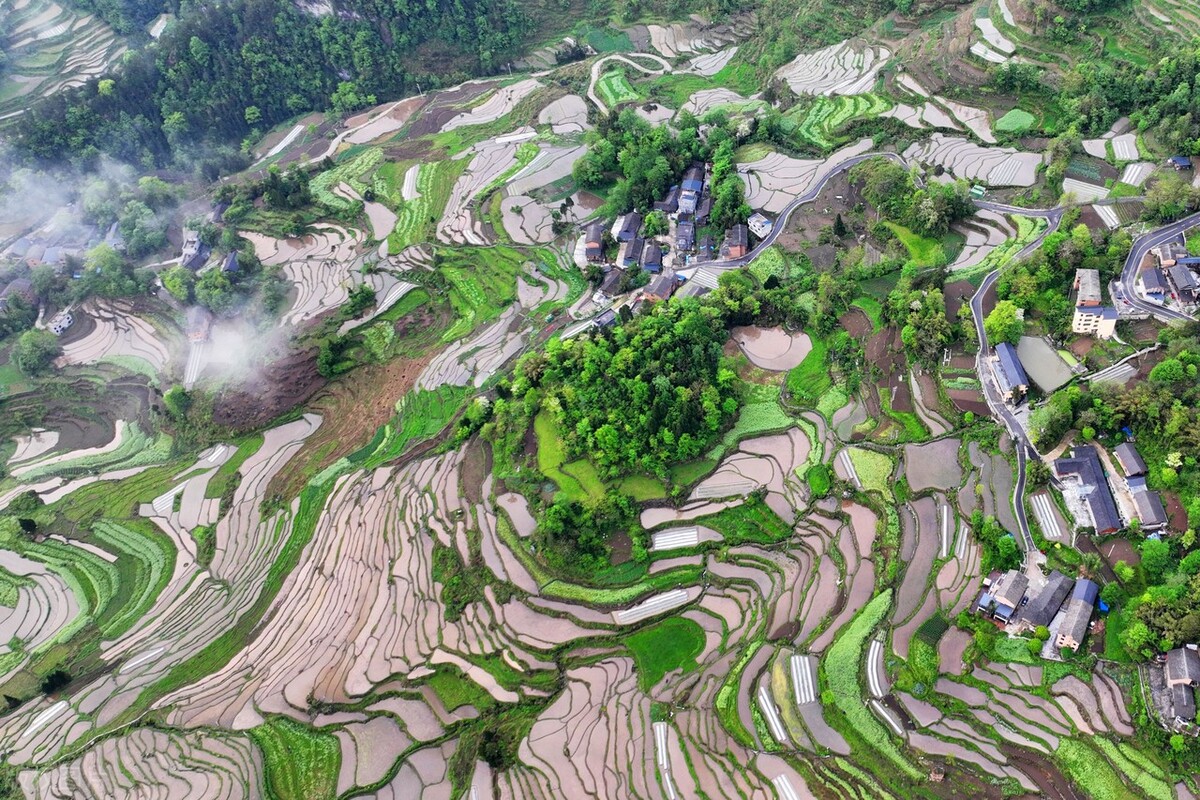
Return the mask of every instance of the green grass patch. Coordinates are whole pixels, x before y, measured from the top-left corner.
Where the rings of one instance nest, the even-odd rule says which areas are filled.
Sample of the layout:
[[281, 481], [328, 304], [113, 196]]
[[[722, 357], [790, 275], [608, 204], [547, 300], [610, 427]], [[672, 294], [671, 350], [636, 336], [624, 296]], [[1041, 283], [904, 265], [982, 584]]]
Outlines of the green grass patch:
[[713, 88], [713, 83], [708, 79], [702, 76], [692, 74], [670, 73], [656, 78], [650, 85], [650, 96], [671, 107], [678, 108], [682, 107], [695, 92]]
[[812, 349], [802, 362], [788, 372], [786, 380], [787, 389], [792, 400], [803, 405], [813, 406], [833, 385], [827, 366], [827, 345], [823, 340], [812, 338]]
[[883, 387], [878, 388], [883, 413], [900, 424], [900, 430], [895, 432], [903, 434], [895, 441], [926, 441], [929, 437], [928, 431], [916, 413], [901, 411], [892, 408], [890, 391]]
[[992, 656], [999, 661], [1014, 662], [1026, 664], [1033, 664], [1037, 662], [1037, 658], [1029, 651], [1028, 639], [1005, 636], [997, 636]]
[[1124, 780], [1112, 767], [1109, 762], [1094, 749], [1083, 742], [1075, 739], [1062, 739], [1055, 754], [1057, 761], [1066, 773], [1087, 795], [1095, 800], [1126, 800], [1137, 796], [1130, 792]]
[[1147, 796], [1156, 800], [1173, 800], [1174, 796], [1173, 786], [1165, 780], [1165, 775], [1162, 769], [1149, 760], [1144, 754], [1129, 745], [1119, 745], [1098, 735], [1091, 740], [1108, 758], [1112, 764]]
[[611, 69], [604, 73], [597, 82], [597, 92], [610, 108], [626, 102], [633, 102], [641, 99], [641, 95], [637, 92], [621, 69]]
[[781, 279], [788, 278], [790, 269], [788, 263], [780, 249], [773, 245], [758, 255], [749, 265], [750, 272], [761, 281], [765, 282], [771, 276]]
[[717, 460], [705, 458], [672, 466], [669, 472], [672, 483], [679, 486], [687, 486], [698, 481], [717, 467]]
[[797, 137], [823, 150], [830, 150], [845, 138], [842, 132], [846, 125], [857, 119], [872, 119], [892, 107], [890, 101], [883, 97], [871, 94], [849, 96], [817, 97], [807, 109], [798, 109], [785, 116], [785, 127], [790, 123]]
[[1112, 187], [1109, 194], [1109, 198], [1135, 197], [1139, 197], [1144, 193], [1142, 189], [1133, 185], [1118, 181]]
[[618, 488], [621, 493], [627, 495], [640, 502], [659, 499], [664, 499], [667, 495], [666, 488], [659, 479], [647, 475], [634, 475], [622, 479], [618, 484]]
[[890, 608], [892, 590], [887, 589], [872, 600], [839, 635], [828, 651], [823, 661], [824, 672], [833, 704], [844, 716], [859, 737], [885, 757], [906, 775], [915, 780], [923, 777], [896, 747], [889, 732], [864, 702], [864, 693], [860, 678], [864, 650], [871, 633], [880, 623]]
[[628, 52], [634, 49], [633, 45], [628, 35], [622, 31], [607, 27], [602, 28], [587, 28], [579, 37], [599, 53]]
[[921, 267], [931, 267], [942, 266], [947, 262], [946, 253], [941, 241], [921, 236], [905, 227], [893, 222], [885, 221], [885, 225], [893, 232], [905, 247], [914, 263]]
[[495, 246], [483, 248], [439, 249], [438, 253], [442, 258], [440, 269], [450, 286], [449, 300], [458, 318], [442, 337], [443, 341], [450, 342], [465, 336], [479, 326], [499, 316], [516, 298], [516, 278], [527, 258], [521, 253], [509, 247]]
[[833, 474], [828, 465], [821, 463], [809, 467], [805, 474], [805, 479], [809, 486], [814, 498], [821, 498], [827, 496], [832, 486]]
[[548, 411], [542, 410], [534, 417], [534, 429], [537, 440], [537, 461], [539, 471], [558, 486], [560, 491], [571, 500], [579, 502], [602, 499], [605, 493], [605, 487], [594, 467], [585, 459], [565, 464], [565, 445], [559, 433], [556, 422]]
[[1185, 241], [1186, 247], [1190, 255], [1195, 256], [1200, 256], [1200, 227], [1192, 229], [1186, 236]]
[[741, 544], [752, 544], [769, 545], [784, 541], [795, 534], [790, 524], [782, 519], [760, 498], [750, 497], [743, 503], [697, 519], [696, 524], [706, 526], [722, 534], [724, 546], [733, 546]]
[[14, 609], [17, 604], [18, 600], [19, 589], [28, 583], [28, 580], [12, 573], [0, 567], [0, 606]]
[[216, 499], [222, 497], [234, 474], [238, 472], [243, 463], [260, 449], [263, 443], [263, 437], [260, 433], [247, 438], [239, 444], [236, 452], [223, 464], [219, 468], [209, 480], [206, 489], [205, 498]]
[[703, 629], [694, 621], [681, 617], [673, 617], [631, 634], [625, 640], [637, 663], [639, 682], [643, 690], [649, 692], [669, 671], [680, 670], [686, 674], [698, 669], [697, 657], [704, 649], [706, 639]]
[[341, 758], [340, 746], [336, 736], [320, 733], [287, 717], [270, 717], [264, 724], [250, 729], [249, 734], [263, 752], [267, 788], [273, 798], [280, 800], [317, 800], [335, 797]]
[[1037, 121], [1034, 115], [1018, 108], [1014, 108], [1005, 114], [994, 123], [994, 129], [999, 132], [1019, 134], [1034, 126]]
[[859, 297], [851, 302], [851, 306], [858, 308], [864, 312], [870, 320], [872, 324], [874, 333], [880, 331], [883, 326], [883, 322], [882, 318], [883, 312], [882, 304], [873, 297]]
[[449, 712], [465, 706], [471, 706], [482, 712], [491, 708], [496, 702], [493, 697], [456, 667], [444, 664], [438, 666], [436, 672], [427, 679], [428, 683], [438, 696]]
[[833, 415], [839, 410], [848, 404], [849, 400], [849, 396], [842, 387], [835, 385], [823, 394], [822, 394], [816, 406], [817, 411], [828, 420], [831, 420]]
[[894, 466], [892, 459], [883, 453], [856, 447], [848, 448], [849, 457], [865, 491], [877, 491], [889, 500], [892, 496], [891, 477]]

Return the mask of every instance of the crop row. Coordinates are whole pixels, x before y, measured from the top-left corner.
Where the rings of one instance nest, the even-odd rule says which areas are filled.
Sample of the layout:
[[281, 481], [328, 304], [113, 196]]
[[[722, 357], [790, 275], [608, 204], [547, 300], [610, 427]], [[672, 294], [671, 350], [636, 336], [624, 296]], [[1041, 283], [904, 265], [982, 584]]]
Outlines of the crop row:
[[130, 629], [152, 605], [170, 578], [174, 567], [175, 553], [168, 539], [148, 525], [141, 525], [136, 529], [107, 520], [96, 523], [92, 530], [93, 535], [108, 551], [118, 555], [117, 568], [120, 583], [112, 605], [113, 615], [98, 622], [102, 635], [108, 639], [113, 639]]
[[804, 118], [797, 126], [796, 131], [799, 137], [823, 149], [833, 148], [838, 129], [853, 119], [877, 117], [891, 106], [889, 101], [882, 97], [871, 94], [850, 96], [818, 97]]

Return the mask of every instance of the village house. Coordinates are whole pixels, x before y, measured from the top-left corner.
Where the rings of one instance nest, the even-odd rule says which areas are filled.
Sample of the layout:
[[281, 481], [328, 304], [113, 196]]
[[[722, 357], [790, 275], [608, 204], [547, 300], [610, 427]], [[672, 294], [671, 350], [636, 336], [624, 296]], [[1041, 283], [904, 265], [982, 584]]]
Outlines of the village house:
[[632, 211], [617, 219], [612, 228], [611, 233], [614, 239], [619, 242], [624, 243], [628, 242], [636, 238], [641, 227], [643, 220], [642, 216], [638, 212]]
[[695, 225], [690, 221], [680, 221], [676, 227], [675, 248], [681, 252], [689, 252], [694, 249], [695, 243]]
[[621, 266], [628, 268], [636, 266], [640, 264], [643, 250], [645, 246], [645, 240], [640, 236], [632, 239], [624, 244], [619, 255], [619, 261]]
[[990, 359], [994, 375], [1001, 395], [1006, 402], [1012, 405], [1018, 404], [1024, 397], [1028, 389], [1029, 381], [1015, 349], [1012, 345], [1006, 342], [1001, 342], [996, 345], [993, 357]]
[[647, 243], [643, 249], [642, 254], [641, 265], [644, 270], [653, 274], [661, 273], [663, 264], [662, 253], [662, 248], [656, 243], [652, 241]]
[[695, 260], [698, 262], [704, 262], [713, 260], [717, 252], [717, 246], [712, 236], [707, 234], [701, 238], [697, 250], [697, 254]]
[[1024, 605], [1013, 624], [1012, 632], [1033, 631], [1040, 627], [1048, 626], [1065, 603], [1074, 585], [1074, 580], [1054, 569], [1050, 574], [1041, 590]]
[[1135, 505], [1137, 518], [1141, 528], [1145, 532], [1153, 532], [1165, 528], [1168, 522], [1168, 518], [1160, 496], [1157, 492], [1149, 488], [1145, 476], [1136, 476], [1127, 479], [1127, 485]]
[[1122, 526], [1120, 517], [1097, 452], [1091, 445], [1078, 445], [1072, 448], [1070, 457], [1060, 458], [1053, 462], [1054, 473], [1063, 484], [1064, 498], [1069, 494], [1075, 499], [1074, 507], [1086, 511], [1088, 518], [1075, 518], [1078, 527], [1092, 527], [1096, 534], [1102, 535], [1117, 532]]
[[770, 234], [773, 227], [773, 221], [761, 212], [756, 212], [751, 215], [747, 221], [748, 231], [761, 240], [766, 238]]
[[684, 173], [681, 190], [679, 194], [678, 205], [678, 214], [695, 214], [705, 184], [705, 171], [703, 165], [693, 164]]
[[1148, 300], [1153, 302], [1162, 303], [1165, 298], [1166, 287], [1163, 275], [1157, 266], [1151, 265], [1140, 271], [1138, 278], [1138, 286], [1143, 296]]
[[1029, 586], [1028, 577], [1018, 570], [1009, 570], [986, 585], [977, 602], [977, 612], [989, 615], [1006, 624], [1012, 620], [1020, 607]]
[[29, 307], [36, 307], [37, 297], [31, 282], [25, 278], [16, 278], [0, 291], [0, 312], [8, 311], [8, 306], [11, 298], [18, 297]]
[[1126, 477], [1144, 475], [1148, 471], [1147, 466], [1132, 443], [1126, 442], [1115, 447], [1112, 454]]
[[1169, 268], [1168, 275], [1180, 300], [1187, 302], [1194, 302], [1200, 292], [1200, 288], [1194, 274], [1188, 265], [1181, 260]]
[[607, 273], [593, 294], [592, 299], [598, 305], [606, 305], [612, 302], [619, 293], [618, 289], [624, 276], [623, 270], [613, 268]]
[[183, 267], [195, 271], [204, 265], [210, 254], [210, 248], [201, 241], [197, 231], [185, 230], [185, 237], [181, 252], [180, 263]]
[[733, 259], [743, 258], [748, 253], [748, 230], [746, 225], [742, 224], [737, 224], [727, 231], [725, 241], [722, 247], [722, 251], [726, 253], [728, 258]]
[[1183, 243], [1177, 240], [1166, 242], [1151, 250], [1158, 260], [1160, 266], [1164, 269], [1175, 266], [1178, 260], [1187, 257], [1188, 253]]
[[186, 328], [189, 340], [196, 343], [208, 341], [211, 332], [214, 318], [211, 312], [201, 306], [191, 306], [186, 313]]
[[695, 222], [699, 225], [704, 225], [708, 223], [712, 208], [713, 203], [711, 195], [706, 193], [702, 197], [695, 211]]
[[237, 273], [239, 270], [238, 256], [237, 251], [231, 251], [227, 255], [222, 264], [222, 271], [227, 274]]
[[612, 309], [608, 309], [596, 317], [594, 321], [595, 326], [599, 329], [605, 329], [613, 327], [617, 321], [617, 317], [616, 312]]
[[1099, 587], [1089, 579], [1079, 579], [1075, 584], [1070, 598], [1067, 603], [1063, 620], [1059, 627], [1055, 642], [1059, 649], [1068, 648], [1076, 652], [1086, 637], [1096, 602], [1099, 596]]
[[674, 291], [676, 286], [676, 280], [673, 275], [661, 274], [656, 277], [647, 285], [643, 291], [643, 297], [648, 300], [659, 301], [664, 301], [670, 298]]
[[1102, 339], [1111, 339], [1115, 334], [1115, 326], [1117, 319], [1116, 308], [1103, 306], [1099, 272], [1094, 269], [1077, 269], [1073, 288], [1076, 294], [1075, 309], [1072, 324], [1072, 331], [1077, 334], [1092, 335]]
[[1195, 689], [1200, 683], [1200, 655], [1193, 644], [1172, 650], [1167, 653], [1164, 675], [1167, 686], [1170, 691], [1175, 721], [1180, 722], [1193, 722], [1196, 718]]
[[654, 210], [663, 212], [667, 214], [673, 214], [677, 212], [679, 208], [680, 188], [678, 185], [673, 185], [668, 191], [667, 195], [663, 200], [655, 202], [653, 206]]
[[1176, 171], [1183, 171], [1193, 169], [1193, 165], [1191, 160], [1189, 157], [1181, 155], [1176, 155], [1168, 158], [1168, 164], [1173, 167]]
[[602, 261], [604, 256], [603, 241], [604, 224], [599, 221], [594, 221], [587, 226], [585, 230], [585, 254], [586, 258], [589, 262], [594, 263]]

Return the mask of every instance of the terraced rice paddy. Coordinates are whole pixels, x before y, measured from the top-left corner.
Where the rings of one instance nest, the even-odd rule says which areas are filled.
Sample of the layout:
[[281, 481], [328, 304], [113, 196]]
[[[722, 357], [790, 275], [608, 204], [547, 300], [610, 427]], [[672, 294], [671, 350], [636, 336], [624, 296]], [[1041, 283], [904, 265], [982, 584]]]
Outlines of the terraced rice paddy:
[[1031, 186], [1036, 180], [1038, 167], [1043, 161], [1042, 154], [1026, 153], [1004, 147], [986, 147], [975, 144], [966, 139], [935, 133], [925, 142], [912, 144], [904, 153], [905, 158], [916, 160], [931, 166], [941, 166], [957, 178], [984, 183], [991, 186]]
[[16, 0], [7, 11], [7, 63], [0, 81], [0, 120], [19, 115], [35, 98], [47, 97], [68, 88], [80, 86], [105, 72], [127, 50], [124, 41], [104, 22], [89, 14], [84, 14], [51, 0]]
[[746, 198], [751, 207], [777, 213], [783, 210], [792, 199], [817, 183], [835, 167], [846, 159], [870, 151], [871, 139], [865, 139], [855, 144], [845, 147], [830, 155], [828, 159], [804, 160], [793, 158], [774, 151], [769, 151], [763, 155], [755, 154], [754, 160], [739, 162], [738, 169], [745, 185]]
[[793, 92], [800, 95], [859, 95], [870, 91], [875, 82], [876, 75], [891, 56], [889, 49], [879, 46], [857, 46], [846, 41], [811, 53], [802, 54], [776, 72], [776, 76], [788, 83]]
[[853, 120], [874, 118], [886, 112], [892, 105], [888, 100], [878, 95], [867, 94], [851, 96], [819, 97], [795, 127], [796, 135], [822, 149], [832, 148], [842, 127]]
[[601, 97], [610, 108], [621, 104], [638, 100], [640, 96], [630, 83], [621, 69], [611, 69], [603, 74], [597, 83], [597, 89]]

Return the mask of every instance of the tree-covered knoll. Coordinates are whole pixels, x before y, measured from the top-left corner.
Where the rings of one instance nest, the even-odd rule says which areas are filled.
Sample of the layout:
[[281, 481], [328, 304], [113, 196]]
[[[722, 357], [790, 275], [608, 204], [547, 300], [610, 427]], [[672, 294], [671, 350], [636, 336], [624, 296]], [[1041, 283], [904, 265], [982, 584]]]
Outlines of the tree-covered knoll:
[[598, 188], [614, 181], [608, 192], [608, 209], [615, 214], [634, 209], [647, 210], [680, 180], [685, 169], [692, 163], [712, 161], [713, 167], [710, 189], [714, 205], [709, 219], [713, 227], [723, 229], [745, 220], [751, 211], [744, 199], [744, 187], [734, 168], [733, 153], [736, 142], [727, 117], [719, 111], [706, 115], [704, 122], [710, 126], [703, 137], [700, 133], [700, 120], [690, 113], [682, 113], [672, 127], [653, 126], [628, 107], [619, 113], [604, 117], [595, 131], [589, 135], [589, 152], [576, 162], [573, 171], [575, 180], [584, 188]]
[[549, 342], [544, 353], [529, 353], [518, 365], [512, 391], [522, 396], [529, 387], [539, 389], [541, 406], [551, 412], [564, 436], [567, 451], [576, 456], [588, 456], [606, 476], [630, 472], [663, 473], [669, 463], [689, 460], [701, 455], [736, 414], [741, 383], [734, 372], [724, 361], [721, 350], [728, 334], [717, 309], [690, 299], [656, 305], [652, 313], [641, 315], [605, 334]]
[[[38, 159], [90, 164], [100, 153], [147, 166], [168, 164], [211, 165], [210, 179], [230, 165], [200, 145], [237, 142], [255, 129], [264, 130], [301, 112], [363, 104], [372, 96], [398, 96], [414, 90], [418, 80], [424, 88], [456, 82], [472, 73], [491, 72], [518, 51], [531, 24], [517, 0], [458, 0], [453, 3], [421, 3], [398, 0], [332, 0], [327, 16], [307, 13], [288, 0], [233, 0], [227, 3], [197, 6], [191, 9], [155, 43], [128, 56], [113, 74], [37, 103], [15, 126], [17, 146]], [[463, 64], [448, 70], [446, 59], [414, 59], [418, 46], [436, 41], [441, 55], [460, 54]]]
[[886, 218], [911, 230], [921, 236], [934, 237], [947, 233], [952, 223], [974, 213], [975, 209], [969, 195], [969, 185], [961, 180], [948, 183], [932, 182], [919, 189], [913, 174], [895, 162], [885, 158], [873, 158], [854, 166], [850, 172], [850, 181], [862, 184], [863, 197]]
[[164, 12], [178, 12], [180, 5], [179, 0], [70, 0], [70, 4], [80, 9], [94, 14], [107, 22], [119, 33], [128, 35], [138, 32], [159, 15]]

